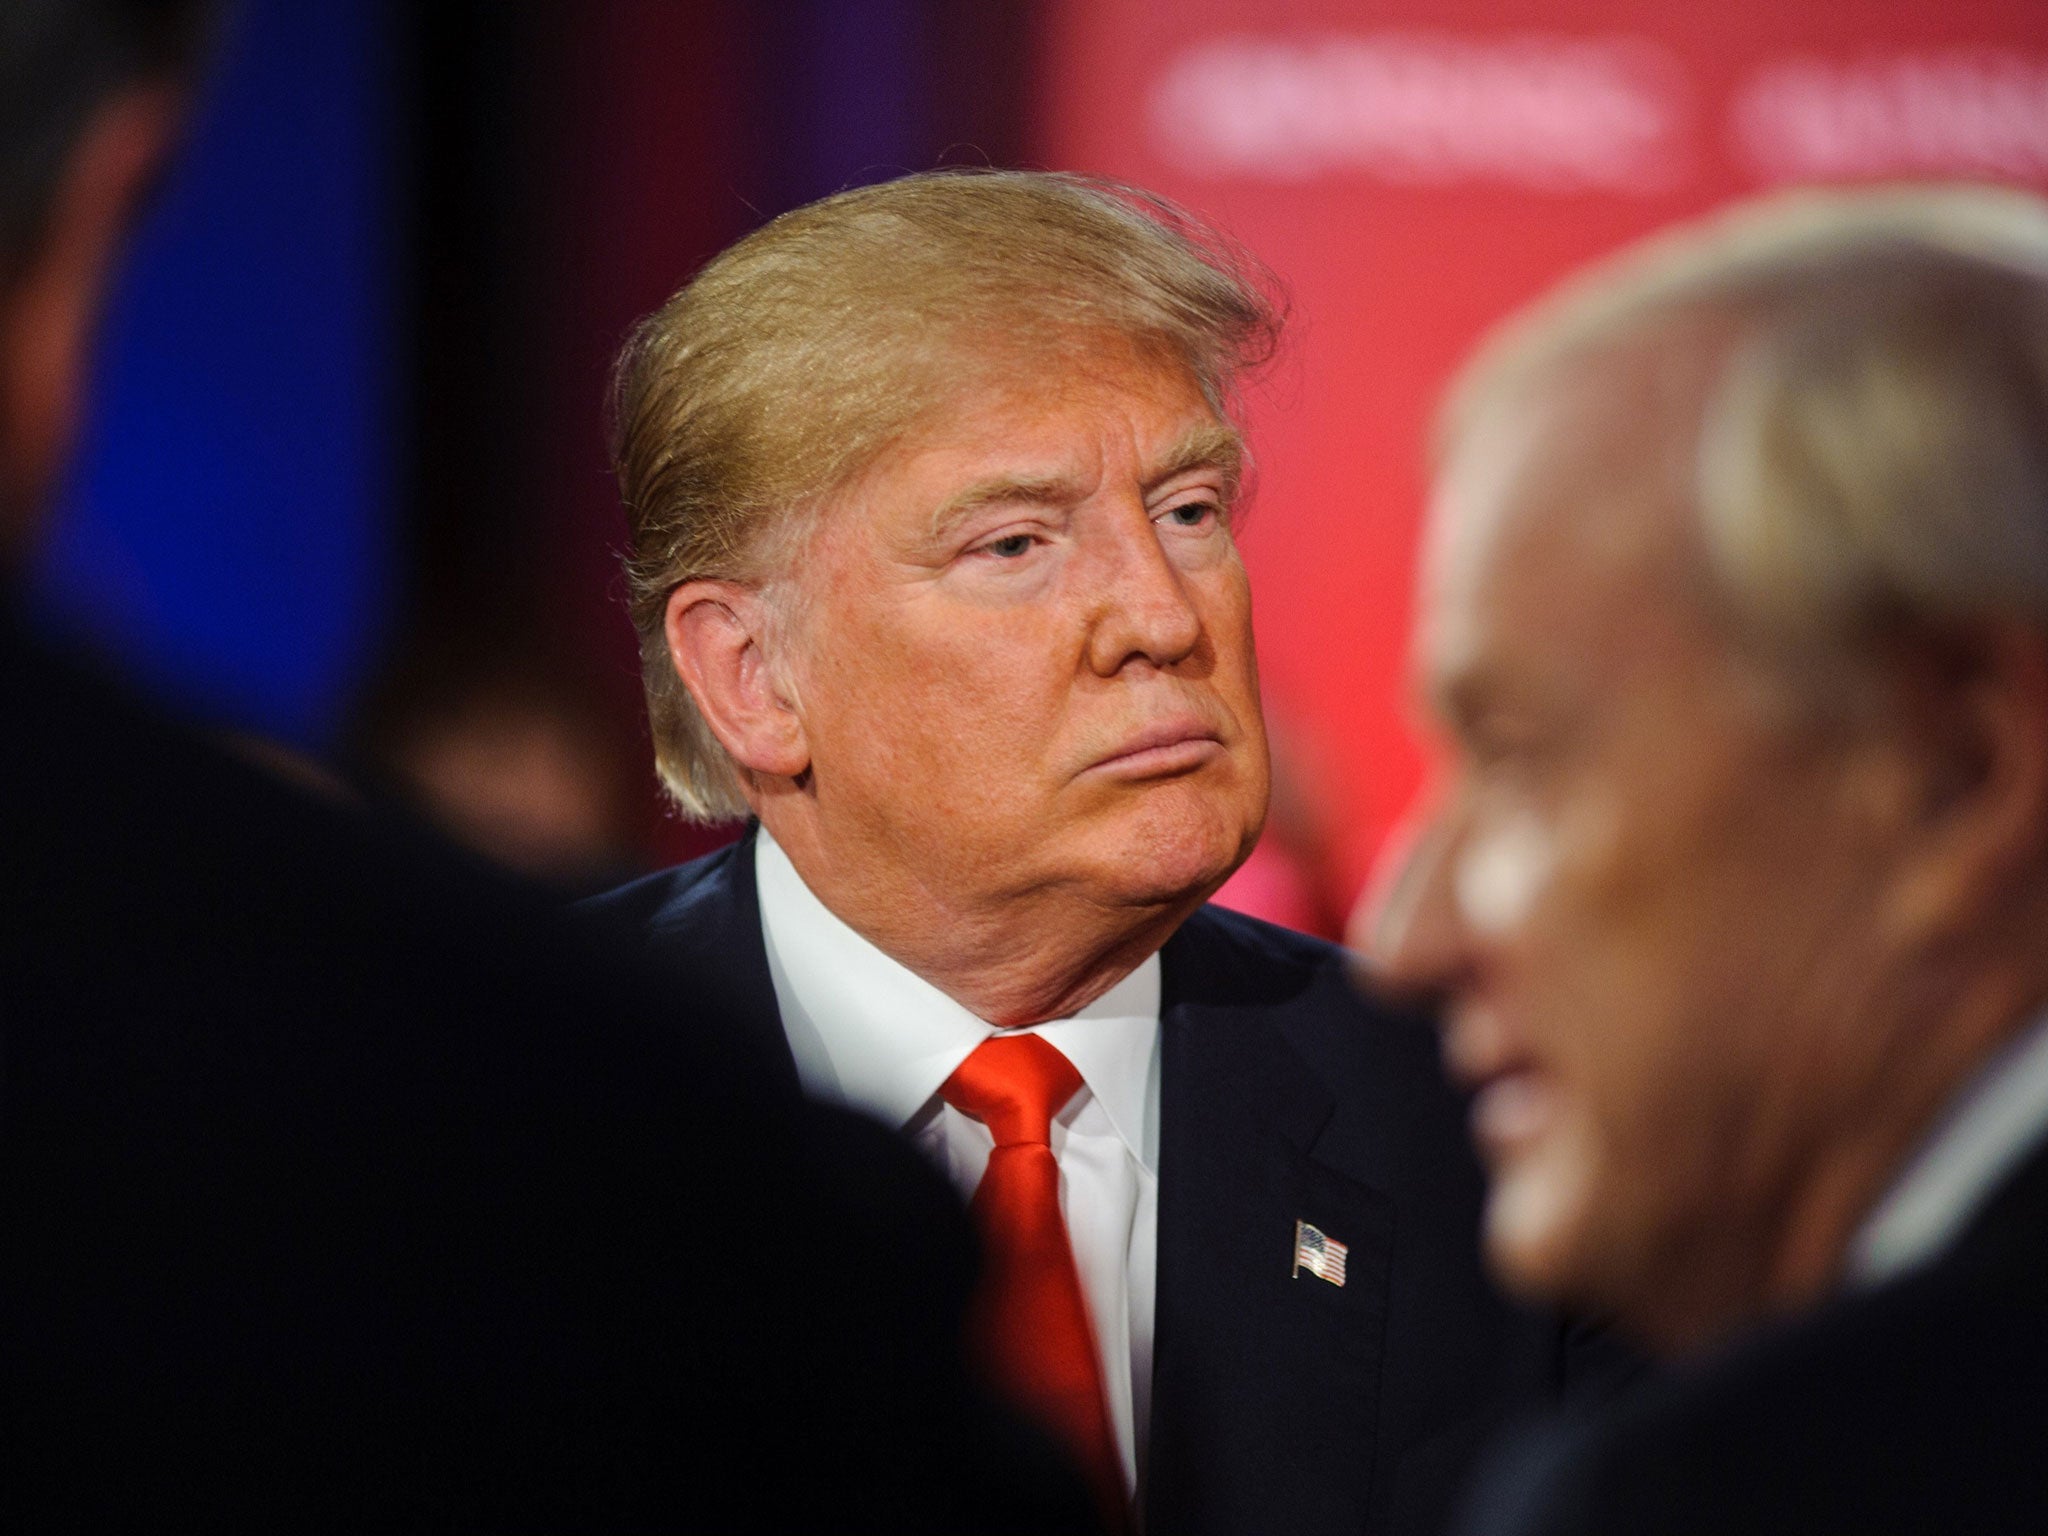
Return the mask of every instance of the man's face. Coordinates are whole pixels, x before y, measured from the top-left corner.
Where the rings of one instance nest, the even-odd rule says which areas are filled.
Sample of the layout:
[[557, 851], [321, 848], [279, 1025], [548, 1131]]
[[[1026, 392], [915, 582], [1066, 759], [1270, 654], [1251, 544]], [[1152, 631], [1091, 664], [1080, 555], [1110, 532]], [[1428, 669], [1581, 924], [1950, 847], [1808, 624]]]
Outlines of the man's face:
[[1184, 369], [1095, 338], [1075, 338], [1066, 350], [991, 382], [985, 372], [827, 509], [796, 567], [791, 682], [810, 757], [810, 785], [821, 847], [850, 870], [877, 858], [918, 884], [921, 904], [964, 916], [1028, 898], [1066, 899], [1114, 929], [1118, 912], [1207, 895], [1249, 851], [1263, 822], [1268, 780], [1246, 577], [1230, 530], [1237, 443]]
[[1424, 683], [1452, 742], [1454, 771], [1388, 913], [1385, 961], [1390, 980], [1443, 995], [1445, 1057], [1454, 1075], [1476, 1090], [1473, 1131], [1493, 1176], [1485, 1233], [1496, 1267], [1517, 1290], [1612, 1310], [1654, 1341], [1687, 1342], [1771, 1285], [1763, 1273], [1830, 1153], [1854, 1129], [1873, 1042], [1858, 1042], [1857, 1013], [1875, 969], [1863, 947], [1882, 870], [1888, 759], [1880, 750], [1801, 720], [1765, 672], [1728, 642], [1704, 595], [1682, 503], [1693, 408], [1663, 403], [1641, 357], [1549, 383], [1468, 435], [1438, 486], [1416, 652]]

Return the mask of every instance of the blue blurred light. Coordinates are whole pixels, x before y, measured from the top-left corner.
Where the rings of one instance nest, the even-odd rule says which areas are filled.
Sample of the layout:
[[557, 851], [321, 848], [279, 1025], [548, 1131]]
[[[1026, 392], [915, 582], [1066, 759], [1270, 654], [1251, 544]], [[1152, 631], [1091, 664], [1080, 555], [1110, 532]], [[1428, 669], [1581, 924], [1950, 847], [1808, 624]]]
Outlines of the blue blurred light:
[[139, 236], [109, 320], [88, 440], [38, 573], [38, 601], [54, 620], [116, 653], [122, 669], [212, 717], [313, 746], [330, 736], [390, 603], [395, 205], [392, 193], [387, 35], [378, 0], [251, 0], [236, 11], [181, 159]]

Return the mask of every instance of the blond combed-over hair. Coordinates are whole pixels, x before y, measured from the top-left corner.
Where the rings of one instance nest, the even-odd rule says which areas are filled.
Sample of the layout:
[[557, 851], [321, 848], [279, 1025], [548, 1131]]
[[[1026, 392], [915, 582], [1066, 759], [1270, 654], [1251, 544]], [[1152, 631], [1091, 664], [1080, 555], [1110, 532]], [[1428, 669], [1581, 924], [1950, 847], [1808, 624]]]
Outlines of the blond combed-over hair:
[[1839, 689], [1900, 635], [1949, 632], [1982, 619], [2021, 620], [2048, 635], [2048, 204], [2028, 193], [1979, 185], [1795, 191], [1761, 199], [1649, 240], [1573, 280], [1499, 330], [1455, 384], [1437, 426], [1439, 460], [1473, 430], [1576, 362], [1629, 342], [1659, 345], [1668, 327], [1698, 319], [1723, 326], [1725, 351], [1706, 394], [1690, 468], [1692, 509], [1713, 582], [1748, 635], [1780, 649], [1816, 686]]
[[971, 378], [1021, 358], [1059, 357], [1115, 336], [1190, 371], [1212, 406], [1229, 419], [1240, 379], [1273, 354], [1282, 317], [1271, 276], [1225, 238], [1165, 201], [1132, 188], [1076, 175], [1007, 171], [937, 171], [850, 190], [782, 215], [727, 249], [629, 335], [613, 384], [614, 460], [630, 529], [625, 566], [631, 615], [637, 630], [658, 773], [683, 815], [710, 822], [746, 814], [740, 775], [669, 662], [664, 631], [667, 600], [680, 584], [709, 577], [765, 586], [786, 570], [820, 507]]

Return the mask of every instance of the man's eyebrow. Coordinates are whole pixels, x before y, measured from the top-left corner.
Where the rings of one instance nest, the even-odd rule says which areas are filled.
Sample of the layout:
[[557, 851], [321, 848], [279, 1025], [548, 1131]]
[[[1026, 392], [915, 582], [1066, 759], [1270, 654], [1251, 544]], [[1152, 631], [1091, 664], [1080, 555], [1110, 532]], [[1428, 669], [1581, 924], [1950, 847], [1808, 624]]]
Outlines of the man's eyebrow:
[[1226, 501], [1235, 496], [1239, 484], [1245, 455], [1242, 439], [1238, 432], [1220, 422], [1211, 420], [1191, 429], [1182, 435], [1162, 457], [1148, 484], [1149, 489], [1190, 471], [1205, 468], [1221, 469], [1225, 478], [1224, 497]]
[[1019, 503], [1052, 506], [1072, 503], [1082, 497], [1082, 488], [1072, 476], [1048, 475], [1000, 475], [970, 484], [949, 497], [936, 508], [931, 517], [931, 538], [941, 542], [960, 523], [987, 506]]
[[[930, 536], [934, 542], [942, 542], [958, 524], [987, 506], [1009, 504], [1052, 506], [1069, 505], [1082, 498], [1085, 489], [1073, 476], [1016, 474], [996, 476], [965, 486], [940, 504], [931, 517]], [[1235, 430], [1213, 420], [1194, 428], [1175, 440], [1148, 478], [1147, 490], [1195, 469], [1220, 468], [1225, 477], [1224, 500], [1232, 499], [1238, 487], [1244, 455], [1241, 437]]]

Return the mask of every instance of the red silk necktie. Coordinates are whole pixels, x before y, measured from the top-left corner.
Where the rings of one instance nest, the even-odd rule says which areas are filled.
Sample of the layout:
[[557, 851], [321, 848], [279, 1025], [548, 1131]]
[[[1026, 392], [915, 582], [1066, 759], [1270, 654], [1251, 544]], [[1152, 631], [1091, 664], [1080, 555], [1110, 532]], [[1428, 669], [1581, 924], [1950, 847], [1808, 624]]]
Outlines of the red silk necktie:
[[1082, 1086], [1082, 1076], [1059, 1050], [1035, 1034], [993, 1036], [976, 1049], [939, 1090], [946, 1103], [988, 1125], [996, 1144], [971, 1205], [984, 1239], [985, 1274], [969, 1315], [969, 1342], [1003, 1391], [1064, 1443], [1090, 1476], [1116, 1530], [1127, 1526], [1122, 1464], [1107, 1414], [1100, 1365], [1080, 1279], [1059, 1202], [1059, 1171], [1048, 1141], [1052, 1118]]

